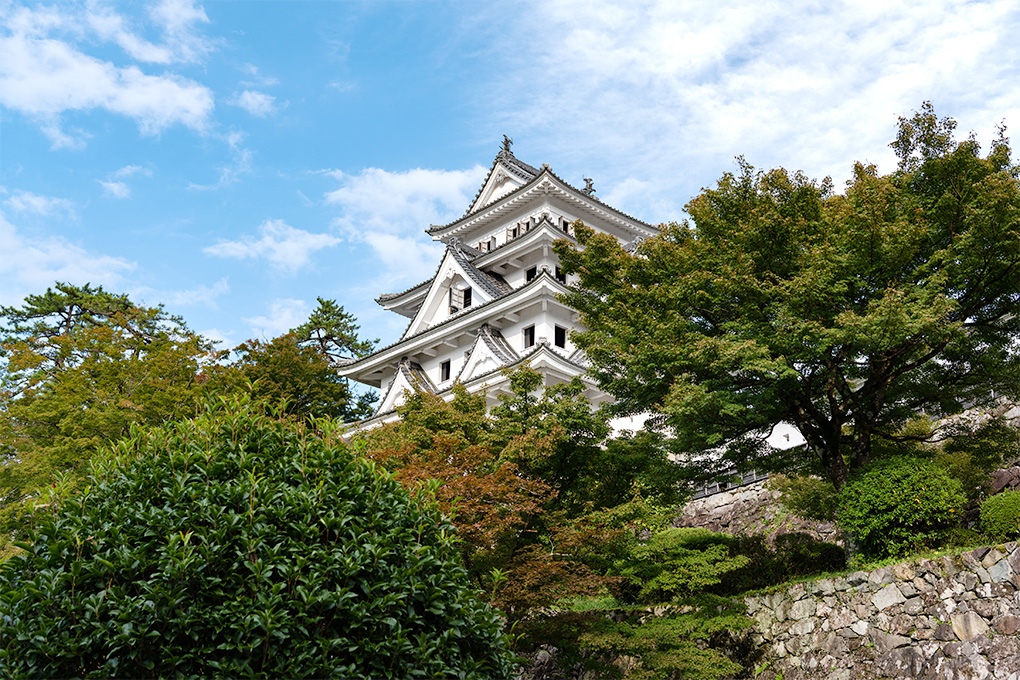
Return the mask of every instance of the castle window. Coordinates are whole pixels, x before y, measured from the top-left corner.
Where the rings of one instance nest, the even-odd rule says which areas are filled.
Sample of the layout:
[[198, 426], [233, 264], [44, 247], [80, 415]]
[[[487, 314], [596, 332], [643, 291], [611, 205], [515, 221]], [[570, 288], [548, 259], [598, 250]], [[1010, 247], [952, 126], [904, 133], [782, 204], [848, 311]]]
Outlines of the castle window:
[[555, 278], [562, 283], [566, 284], [566, 276], [557, 265], [555, 272]]
[[535, 326], [533, 325], [523, 329], [523, 344], [524, 348], [529, 348], [535, 345]]
[[555, 328], [555, 334], [554, 339], [556, 347], [565, 348], [566, 346], [566, 329], [562, 327], [557, 325]]
[[472, 288], [467, 288], [463, 290], [463, 307], [466, 309], [472, 305]]
[[526, 282], [532, 281], [537, 275], [537, 267], [532, 267], [526, 270]]
[[440, 382], [444, 382], [449, 380], [451, 375], [451, 360], [446, 360], [440, 364]]

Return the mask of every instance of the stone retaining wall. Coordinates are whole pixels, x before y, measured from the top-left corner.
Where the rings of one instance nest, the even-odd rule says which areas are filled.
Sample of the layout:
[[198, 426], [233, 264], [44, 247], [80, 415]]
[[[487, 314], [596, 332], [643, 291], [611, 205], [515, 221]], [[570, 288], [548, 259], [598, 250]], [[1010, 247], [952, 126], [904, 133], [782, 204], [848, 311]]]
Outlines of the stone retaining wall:
[[800, 532], [809, 534], [818, 540], [841, 544], [841, 539], [834, 524], [801, 519], [792, 514], [779, 503], [779, 492], [769, 489], [766, 482], [758, 482], [687, 502], [673, 525], [680, 527], [698, 527], [733, 535], [764, 535], [767, 542], [772, 544], [778, 534]]
[[795, 585], [783, 591], [745, 597], [749, 614], [758, 622], [752, 638], [765, 652], [756, 677], [762, 680], [893, 678], [964, 680], [1020, 680], [1020, 544], [1012, 543], [994, 548], [982, 548], [955, 556], [896, 565], [836, 578]]

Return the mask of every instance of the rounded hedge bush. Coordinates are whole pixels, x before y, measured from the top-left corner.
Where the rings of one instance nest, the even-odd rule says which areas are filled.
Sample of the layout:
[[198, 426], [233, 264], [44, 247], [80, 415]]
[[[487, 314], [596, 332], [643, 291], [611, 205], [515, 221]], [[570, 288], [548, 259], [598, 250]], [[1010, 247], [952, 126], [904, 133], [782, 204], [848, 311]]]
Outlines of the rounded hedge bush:
[[0, 664], [10, 677], [173, 677], [494, 678], [510, 677], [511, 665], [498, 615], [474, 597], [458, 559], [452, 528], [434, 508], [415, 499], [370, 463], [351, 455], [325, 423], [315, 432], [270, 418], [240, 399], [213, 408], [201, 418], [134, 435], [95, 468], [91, 487], [81, 496], [66, 500], [22, 553], [0, 567]]
[[899, 456], [874, 462], [845, 484], [841, 491], [837, 515], [837, 523], [854, 538], [862, 555], [875, 558], [899, 555], [913, 549], [938, 546], [958, 520], [960, 509], [965, 500], [960, 483], [951, 477], [946, 470], [928, 460]]
[[980, 510], [981, 527], [986, 534], [1000, 541], [1013, 540], [1020, 538], [1020, 490], [1003, 491], [988, 498], [982, 503]]

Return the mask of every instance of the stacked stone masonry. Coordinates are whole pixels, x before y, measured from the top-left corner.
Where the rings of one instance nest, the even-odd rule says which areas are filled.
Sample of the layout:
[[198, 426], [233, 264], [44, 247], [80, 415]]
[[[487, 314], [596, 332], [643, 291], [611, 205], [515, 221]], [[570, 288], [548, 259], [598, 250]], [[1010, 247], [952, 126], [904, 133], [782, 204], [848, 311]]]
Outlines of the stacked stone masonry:
[[842, 540], [834, 524], [805, 520], [794, 515], [783, 507], [779, 501], [779, 492], [768, 488], [767, 482], [761, 481], [694, 500], [686, 504], [673, 525], [680, 527], [698, 527], [734, 535], [763, 535], [768, 543], [772, 544], [778, 535], [795, 532], [806, 533], [819, 540], [842, 545]]
[[1020, 680], [1020, 544], [1012, 543], [992, 548], [982, 548], [958, 555], [908, 563], [795, 585], [783, 591], [745, 597], [749, 614], [758, 622], [751, 636], [764, 652], [755, 677], [764, 680], [855, 680], [861, 678], [905, 678], [929, 680]]

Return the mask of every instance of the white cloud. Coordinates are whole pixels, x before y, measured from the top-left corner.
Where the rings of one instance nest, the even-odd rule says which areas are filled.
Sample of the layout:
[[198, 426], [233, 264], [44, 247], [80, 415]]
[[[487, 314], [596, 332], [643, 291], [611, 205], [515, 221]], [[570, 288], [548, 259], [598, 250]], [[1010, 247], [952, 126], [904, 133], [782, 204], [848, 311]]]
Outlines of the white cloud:
[[340, 239], [328, 234], [317, 234], [292, 227], [281, 220], [267, 220], [259, 226], [257, 239], [248, 235], [237, 241], [221, 241], [214, 245], [204, 248], [203, 252], [211, 256], [239, 259], [265, 259], [274, 268], [285, 272], [292, 273], [308, 264], [312, 254], [318, 250], [340, 244]]
[[97, 180], [103, 188], [103, 192], [105, 196], [116, 199], [124, 199], [130, 197], [131, 193], [131, 189], [126, 182], [119, 180], [139, 175], [152, 176], [152, 171], [141, 166], [135, 165], [129, 165], [121, 168], [110, 174], [108, 180]]
[[211, 286], [200, 285], [186, 290], [166, 291], [160, 291], [147, 288], [134, 290], [133, 296], [152, 305], [161, 304], [171, 307], [186, 307], [202, 305], [214, 309], [218, 309], [217, 299], [230, 292], [230, 288], [226, 278], [222, 278]]
[[135, 165], [129, 165], [123, 167], [112, 173], [112, 177], [117, 178], [122, 178], [129, 177], [141, 174], [141, 175], [150, 176], [152, 175], [152, 171], [141, 166]]
[[[892, 138], [897, 115], [908, 115], [927, 99], [933, 100], [938, 111], [990, 136], [998, 119], [1020, 120], [1020, 100], [1013, 89], [1002, 86], [1020, 76], [1020, 47], [1014, 38], [1020, 28], [1020, 14], [1014, 2], [946, 3], [940, 0], [878, 3], [817, 3], [807, 0], [778, 3], [725, 2], [708, 4], [655, 1], [563, 0], [535, 5], [498, 38], [517, 45], [526, 34], [530, 49], [506, 64], [491, 86], [492, 110], [507, 112], [495, 122], [581, 172], [590, 167], [603, 188], [633, 176], [653, 182], [644, 200], [656, 195], [674, 207], [671, 215], [648, 215], [637, 196], [623, 208], [654, 220], [679, 216], [679, 207], [701, 186], [733, 167], [731, 158], [741, 153], [758, 166], [784, 165], [804, 169], [809, 175], [847, 177], [854, 159], [878, 162], [882, 171], [892, 171], [894, 158], [886, 143]], [[521, 93], [556, 92], [554, 107], [546, 97], [524, 97]]]
[[339, 207], [340, 213], [332, 222], [349, 241], [367, 243], [386, 267], [382, 277], [392, 281], [408, 281], [429, 276], [436, 266], [437, 246], [427, 241], [422, 232], [431, 225], [446, 223], [461, 215], [470, 202], [485, 176], [487, 170], [479, 165], [467, 170], [454, 171], [421, 169], [397, 172], [368, 168], [356, 176], [334, 171], [330, 174], [341, 182], [341, 187], [326, 194], [326, 203]]
[[153, 43], [141, 37], [127, 19], [113, 11], [111, 7], [96, 3], [89, 3], [85, 12], [85, 18], [89, 26], [101, 39], [116, 43], [131, 57], [140, 61], [162, 64], [197, 61], [212, 50], [212, 43], [196, 32], [197, 25], [210, 22], [204, 11], [189, 0], [165, 0], [150, 8], [149, 15], [163, 40], [162, 44]]
[[204, 85], [172, 73], [149, 75], [133, 64], [122, 67], [82, 52], [75, 41], [93, 48], [93, 38], [118, 44], [137, 60], [165, 64], [175, 61], [189, 61], [204, 50], [202, 41], [187, 31], [198, 10], [187, 11], [188, 3], [165, 3], [155, 9], [169, 42], [163, 47], [142, 40], [127, 29], [123, 18], [100, 5], [89, 5], [89, 9], [77, 13], [71, 5], [59, 12], [51, 9], [0, 8], [0, 47], [0, 104], [34, 118], [55, 148], [81, 148], [87, 135], [80, 132], [71, 133], [61, 127], [60, 118], [64, 111], [88, 111], [99, 109], [134, 119], [143, 134], [154, 135], [170, 126], [180, 124], [198, 131], [206, 130], [214, 105], [212, 92]]
[[74, 203], [67, 199], [45, 196], [24, 191], [18, 190], [13, 192], [11, 196], [3, 201], [5, 208], [13, 212], [46, 216], [62, 214], [71, 219], [77, 219]]
[[102, 185], [105, 195], [111, 198], [120, 199], [128, 198], [131, 192], [130, 188], [125, 183], [117, 181], [110, 181], [96, 180]]
[[265, 93], [251, 90], [246, 90], [237, 96], [233, 103], [255, 116], [264, 117], [275, 112], [276, 105], [274, 96]]
[[265, 316], [249, 317], [244, 318], [243, 321], [251, 325], [252, 338], [269, 339], [279, 336], [300, 325], [306, 321], [310, 313], [309, 305], [303, 300], [288, 298], [277, 298], [270, 303], [268, 312]]
[[0, 252], [5, 253], [0, 259], [0, 279], [5, 282], [0, 288], [0, 304], [9, 305], [19, 304], [25, 295], [39, 293], [57, 281], [67, 282], [78, 285], [90, 283], [114, 289], [123, 288], [123, 275], [135, 269], [136, 264], [123, 258], [91, 253], [81, 247], [61, 237], [31, 238], [20, 235], [16, 227], [0, 214]]
[[235, 344], [232, 332], [226, 332], [216, 328], [211, 328], [197, 331], [199, 335], [217, 345], [216, 349], [231, 349]]

